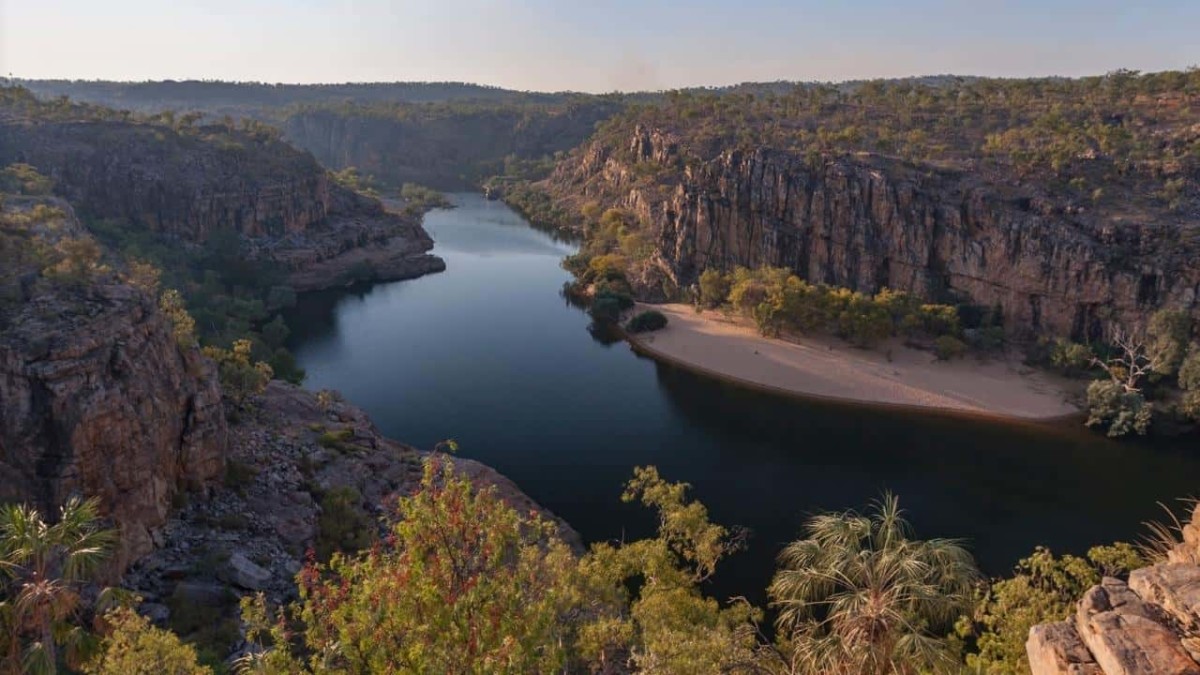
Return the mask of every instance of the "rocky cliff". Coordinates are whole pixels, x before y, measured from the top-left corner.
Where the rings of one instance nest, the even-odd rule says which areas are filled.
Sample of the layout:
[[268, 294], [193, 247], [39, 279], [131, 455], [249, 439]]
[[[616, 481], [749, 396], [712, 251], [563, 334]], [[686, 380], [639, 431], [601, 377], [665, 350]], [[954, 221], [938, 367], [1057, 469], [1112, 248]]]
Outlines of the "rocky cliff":
[[[393, 515], [397, 497], [411, 493], [420, 484], [426, 453], [383, 436], [363, 411], [329, 394], [320, 395], [274, 380], [257, 400], [256, 410], [231, 427], [230, 471], [227, 480], [205, 500], [192, 500], [164, 525], [159, 548], [132, 567], [123, 583], [147, 600], [141, 611], [161, 621], [180, 626], [178, 614], [194, 614], [191, 605], [201, 605], [217, 620], [233, 623], [231, 641], [214, 647], [232, 651], [238, 649], [237, 597], [262, 592], [274, 603], [296, 598], [295, 576], [310, 553], [324, 541], [337, 541], [338, 533], [360, 528], [373, 535], [385, 516]], [[453, 458], [456, 469], [480, 485], [496, 486], [499, 495], [519, 511], [547, 513], [497, 471], [472, 460]], [[582, 550], [581, 538], [565, 522], [557, 521], [562, 538]], [[351, 495], [340, 511], [326, 497], [332, 494]]]
[[377, 200], [363, 197], [338, 186], [312, 156], [277, 139], [274, 131], [262, 126], [237, 129], [224, 125], [168, 124], [160, 121], [134, 120], [113, 111], [79, 107], [62, 109], [8, 92], [0, 100], [0, 166], [16, 162], [31, 164], [54, 181], [55, 189], [88, 219], [113, 219], [133, 227], [147, 229], [186, 246], [202, 244], [218, 233], [232, 230], [242, 237], [250, 254], [282, 265], [302, 289], [344, 283], [348, 272], [364, 255], [345, 255], [355, 249], [387, 251], [368, 255], [376, 265], [356, 272], [359, 280], [405, 278], [445, 268], [441, 260], [426, 254], [433, 244], [415, 216], [387, 213]]
[[[2, 308], [6, 315], [0, 327], [0, 502], [22, 501], [51, 514], [70, 496], [98, 497], [104, 513], [120, 528], [120, 543], [113, 563], [117, 569], [152, 549], [156, 529], [164, 523], [173, 502], [182, 492], [202, 490], [223, 474], [227, 447], [227, 429], [214, 367], [193, 347], [178, 346], [173, 329], [150, 296], [103, 272], [86, 284], [70, 285], [47, 282], [35, 270], [21, 273], [22, 298]], [[65, 203], [51, 201], [63, 221], [47, 224], [57, 237], [85, 237]]]
[[789, 267], [808, 280], [873, 292], [885, 286], [940, 300], [956, 298], [985, 306], [1002, 305], [1009, 329], [1081, 337], [1096, 336], [1108, 320], [1137, 321], [1163, 305], [1196, 311], [1200, 288], [1199, 239], [1193, 228], [1161, 227], [1152, 222], [1112, 223], [1082, 208], [1053, 199], [1033, 186], [999, 182], [962, 169], [917, 165], [866, 153], [803, 157], [763, 146], [753, 151], [725, 150], [704, 161], [680, 152], [681, 139], [670, 132], [639, 126], [623, 146], [596, 140], [559, 167], [545, 186], [551, 193], [578, 206], [591, 202], [633, 211], [655, 246], [651, 265], [681, 288], [694, 283], [705, 268], [768, 265]]
[[1063, 622], [1032, 627], [1026, 647], [1033, 675], [1200, 675], [1200, 510], [1193, 512], [1192, 522], [1183, 528], [1183, 541], [1169, 553], [1165, 562], [1131, 572], [1128, 582], [1108, 577], [1087, 592], [1078, 604], [1076, 615]]

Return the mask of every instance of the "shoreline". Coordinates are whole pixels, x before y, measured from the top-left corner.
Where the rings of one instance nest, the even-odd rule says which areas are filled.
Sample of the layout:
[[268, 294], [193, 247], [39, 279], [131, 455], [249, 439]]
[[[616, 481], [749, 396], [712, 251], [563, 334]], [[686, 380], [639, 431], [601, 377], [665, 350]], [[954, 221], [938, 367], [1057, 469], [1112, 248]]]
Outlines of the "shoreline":
[[[761, 336], [747, 321], [730, 318], [709, 309], [699, 314], [689, 305], [676, 304], [654, 305], [639, 303], [634, 312], [652, 308], [668, 316], [667, 328], [642, 335], [621, 331], [635, 354], [740, 386], [801, 400], [874, 407], [880, 409], [1028, 424], [1044, 427], [1083, 417], [1083, 409], [1068, 400], [1082, 393], [1079, 383], [1025, 367], [1025, 372], [1018, 371], [1012, 357], [982, 361], [970, 355], [952, 362], [937, 361], [930, 353], [905, 346], [895, 340], [885, 343], [888, 352], [900, 354], [892, 361], [883, 351], [858, 349], [831, 337], [809, 337], [769, 338]], [[835, 381], [825, 369], [840, 377]]]

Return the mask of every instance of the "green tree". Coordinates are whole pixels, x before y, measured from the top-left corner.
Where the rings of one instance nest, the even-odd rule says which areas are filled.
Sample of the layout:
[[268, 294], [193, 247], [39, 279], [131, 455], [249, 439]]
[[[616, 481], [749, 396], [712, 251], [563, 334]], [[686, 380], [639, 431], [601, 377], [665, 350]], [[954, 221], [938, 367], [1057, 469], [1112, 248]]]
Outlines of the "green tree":
[[36, 673], [57, 673], [64, 662], [77, 664], [88, 636], [79, 623], [83, 602], [81, 591], [85, 582], [91, 579], [115, 542], [115, 532], [101, 527], [98, 502], [71, 498], [61, 509], [56, 523], [47, 523], [36, 509], [16, 503], [0, 507], [0, 571], [5, 577], [0, 605], [0, 662], [13, 671]]
[[1160, 376], [1171, 376], [1177, 372], [1187, 353], [1192, 330], [1192, 319], [1185, 310], [1161, 310], [1153, 314], [1147, 327], [1147, 349], [1154, 372]]
[[277, 315], [274, 319], [263, 326], [262, 331], [263, 340], [270, 349], [274, 350], [282, 347], [290, 334], [290, 330], [281, 315]]
[[568, 615], [577, 602], [573, 592], [574, 557], [546, 521], [536, 518], [524, 519], [502, 501], [494, 487], [476, 489], [470, 481], [455, 474], [447, 459], [429, 459], [418, 493], [399, 501], [399, 518], [385, 544], [356, 556], [334, 555], [328, 566], [309, 567], [300, 576], [307, 644], [315, 651], [332, 655], [332, 672], [487, 673], [555, 672], [563, 666], [569, 634]]
[[959, 659], [955, 649], [945, 638], [957, 619], [971, 609], [973, 588], [979, 576], [972, 557], [957, 541], [943, 539], [915, 540], [895, 497], [887, 494], [866, 514], [850, 511], [813, 516], [805, 525], [806, 538], [789, 544], [780, 555], [780, 567], [767, 590], [779, 614], [776, 624], [784, 661], [800, 665], [799, 672], [862, 674], [939, 672], [955, 670]]
[[[756, 662], [755, 623], [761, 614], [742, 600], [725, 607], [701, 594], [700, 585], [712, 576], [719, 562], [742, 544], [728, 529], [709, 521], [707, 510], [700, 502], [687, 500], [688, 484], [663, 481], [654, 467], [637, 467], [621, 498], [627, 502], [637, 501], [658, 511], [657, 537], [616, 546], [601, 544], [594, 546], [582, 563], [585, 580], [605, 598], [617, 594], [630, 611], [616, 615], [602, 613], [583, 628], [583, 652], [593, 664], [612, 663], [612, 655], [628, 651], [635, 666], [645, 672], [684, 673], [724, 672]], [[628, 595], [632, 583], [640, 582], [636, 595]]]
[[318, 532], [315, 544], [315, 552], [319, 561], [329, 561], [335, 552], [354, 553], [370, 545], [377, 535], [376, 524], [361, 506], [362, 496], [357, 490], [349, 486], [342, 486], [331, 489], [320, 500], [321, 511], [318, 521]]
[[172, 633], [154, 626], [145, 618], [128, 608], [120, 608], [105, 614], [102, 622], [106, 627], [99, 653], [82, 667], [84, 675], [211, 675], [212, 669], [198, 664], [197, 655], [193, 647], [183, 643]]
[[1184, 391], [1180, 409], [1187, 417], [1193, 420], [1200, 420], [1200, 345], [1192, 344], [1186, 357], [1179, 368], [1178, 375], [1179, 386]]
[[668, 323], [666, 316], [657, 310], [646, 310], [633, 317], [627, 324], [627, 328], [630, 332], [637, 333], [655, 331], [666, 327]]
[[1084, 373], [1090, 368], [1095, 357], [1090, 346], [1073, 342], [1062, 338], [1057, 338], [1051, 348], [1050, 355], [1050, 363], [1061, 372], [1068, 375], [1078, 375]]
[[1087, 387], [1087, 405], [1089, 416], [1086, 422], [1086, 426], [1106, 428], [1108, 437], [1116, 438], [1133, 433], [1143, 435], [1148, 431], [1152, 418], [1152, 409], [1139, 390], [1126, 390], [1119, 382], [1111, 380], [1095, 380]]
[[167, 289], [160, 296], [159, 305], [160, 309], [172, 324], [173, 334], [177, 344], [186, 348], [192, 347], [196, 344], [195, 327], [195, 321], [188, 312], [182, 295], [176, 289]]
[[730, 278], [718, 270], [709, 268], [702, 273], [699, 278], [699, 305], [704, 308], [715, 308], [725, 303], [729, 295], [730, 289]]
[[[725, 607], [699, 590], [722, 558], [740, 544], [727, 529], [710, 522], [704, 505], [686, 498], [687, 485], [665, 482], [653, 468], [637, 468], [622, 498], [655, 508], [659, 517], [657, 537], [619, 544], [602, 543], [578, 557], [558, 538], [556, 527], [534, 514], [522, 517], [490, 487], [481, 487], [454, 472], [448, 461], [437, 455], [427, 460], [420, 490], [400, 501], [399, 518], [384, 541], [355, 555], [334, 554], [328, 565], [308, 565], [299, 577], [302, 603], [285, 613], [270, 612], [261, 598], [243, 600], [243, 616], [256, 651], [238, 664], [243, 672], [278, 674], [372, 672], [423, 673], [628, 672], [630, 666], [646, 672], [707, 673], [754, 665], [757, 658], [754, 625], [759, 613], [743, 601]], [[292, 654], [288, 625], [302, 623], [307, 664]]]
[[231, 349], [227, 350], [210, 346], [203, 348], [203, 353], [217, 363], [219, 376], [223, 394], [237, 405], [243, 405], [252, 397], [262, 393], [273, 376], [272, 368], [264, 362], [251, 362], [252, 344], [250, 340], [241, 339], [234, 342]]

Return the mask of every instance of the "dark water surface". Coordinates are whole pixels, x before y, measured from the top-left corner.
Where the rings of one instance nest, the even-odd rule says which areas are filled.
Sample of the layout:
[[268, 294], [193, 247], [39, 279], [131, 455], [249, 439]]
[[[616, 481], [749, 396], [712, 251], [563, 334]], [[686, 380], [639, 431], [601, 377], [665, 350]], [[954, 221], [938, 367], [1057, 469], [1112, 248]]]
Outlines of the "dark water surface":
[[1051, 427], [1013, 425], [792, 399], [747, 390], [636, 356], [624, 343], [605, 344], [591, 336], [588, 315], [564, 302], [559, 290], [568, 277], [558, 262], [574, 248], [534, 229], [504, 205], [472, 195], [456, 195], [457, 209], [430, 213], [424, 222], [448, 271], [420, 279], [351, 290], [306, 294], [289, 317], [293, 346], [311, 389], [334, 388], [370, 413], [385, 434], [425, 449], [446, 438], [459, 440], [462, 455], [482, 460], [512, 478], [533, 498], [571, 523], [589, 541], [644, 534], [651, 521], [641, 509], [619, 503], [621, 487], [635, 465], [654, 464], [667, 479], [690, 482], [717, 522], [750, 528], [750, 548], [727, 560], [712, 589], [718, 596], [745, 595], [760, 602], [779, 547], [797, 536], [804, 516], [817, 510], [862, 507], [886, 489], [897, 493], [922, 537], [965, 537], [987, 573], [1001, 574], [1039, 543], [1060, 551], [1083, 552], [1090, 545], [1137, 537], [1143, 520], [1161, 515], [1157, 504], [1199, 491], [1200, 447], [1117, 444], [1067, 423]]

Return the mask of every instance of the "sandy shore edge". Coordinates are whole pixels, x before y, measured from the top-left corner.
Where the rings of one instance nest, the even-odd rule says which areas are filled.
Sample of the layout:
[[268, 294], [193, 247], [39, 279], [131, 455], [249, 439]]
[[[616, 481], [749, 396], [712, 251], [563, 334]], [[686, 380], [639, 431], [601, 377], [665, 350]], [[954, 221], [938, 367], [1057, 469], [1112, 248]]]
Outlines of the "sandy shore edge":
[[689, 304], [640, 305], [634, 310], [656, 309], [668, 317], [666, 329], [642, 335], [630, 334], [626, 337], [635, 352], [713, 377], [763, 390], [805, 398], [930, 412], [1031, 422], [1047, 422], [1079, 416], [1081, 409], [1073, 402], [1080, 399], [1082, 384], [1025, 366], [1011, 356], [981, 360], [972, 356], [949, 362], [938, 362], [930, 352], [909, 348], [896, 339], [873, 350], [859, 350], [835, 338], [811, 337], [776, 339], [761, 337], [749, 322], [711, 311], [698, 313]]

